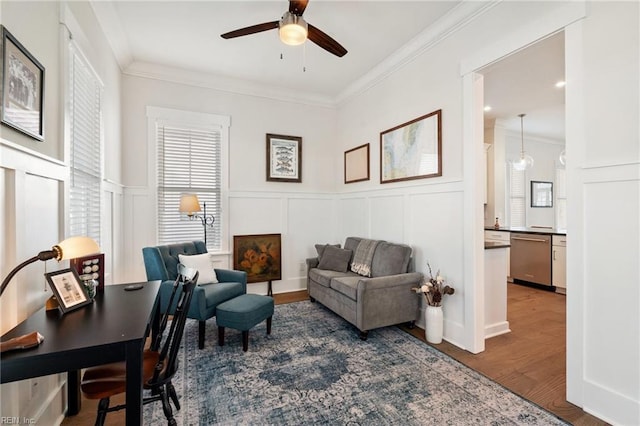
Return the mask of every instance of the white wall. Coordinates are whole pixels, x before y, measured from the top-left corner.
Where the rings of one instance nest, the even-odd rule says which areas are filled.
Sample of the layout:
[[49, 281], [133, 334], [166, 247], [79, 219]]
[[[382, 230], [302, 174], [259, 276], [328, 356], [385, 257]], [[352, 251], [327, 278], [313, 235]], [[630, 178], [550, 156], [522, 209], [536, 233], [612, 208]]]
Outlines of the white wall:
[[[182, 76], [179, 71], [157, 67], [157, 73], [165, 73], [165, 79], [126, 75], [123, 79], [123, 168], [126, 185], [126, 201], [125, 228], [129, 237], [125, 248], [129, 261], [124, 268], [128, 280], [144, 280], [145, 275], [141, 252], [143, 246], [156, 245], [155, 208], [151, 196], [156, 189], [150, 186], [148, 155], [146, 107], [153, 106], [230, 116], [228, 216], [217, 219], [229, 230], [229, 240], [219, 258], [221, 267], [232, 265], [231, 247], [233, 235], [268, 233], [282, 233], [283, 281], [274, 283], [274, 292], [298, 290], [306, 288], [305, 272], [302, 268], [305, 258], [314, 255], [313, 243], [333, 238], [336, 233], [332, 196], [335, 191], [336, 175], [341, 175], [341, 170], [333, 157], [331, 146], [335, 143], [335, 110], [323, 106], [274, 100], [261, 97], [235, 94], [191, 84], [171, 82], [167, 79], [179, 80]], [[267, 132], [302, 137], [302, 183], [266, 182], [266, 136]], [[266, 284], [251, 284], [249, 292], [266, 293]]]
[[[0, 130], [0, 192], [3, 201], [0, 216], [0, 276], [5, 277], [13, 267], [43, 250], [47, 250], [66, 237], [66, 187], [69, 174], [65, 156], [64, 135], [64, 94], [63, 71], [66, 31], [59, 22], [65, 22], [74, 33], [75, 40], [85, 48], [94, 68], [105, 85], [104, 98], [105, 176], [111, 183], [105, 186], [104, 198], [118, 198], [120, 175], [120, 71], [88, 3], [84, 2], [72, 2], [67, 5], [56, 2], [34, 2], [4, 1], [0, 4], [1, 22], [45, 67], [45, 86], [44, 105], [45, 139], [39, 142], [3, 125]], [[59, 424], [66, 406], [65, 375], [55, 375], [1, 385], [1, 411], [3, 416], [16, 416], [34, 419], [40, 424]], [[0, 333], [4, 333], [38, 309], [43, 308], [45, 299], [50, 296], [43, 274], [69, 265], [50, 261], [35, 263], [20, 271], [12, 281], [0, 300]], [[111, 209], [104, 216], [109, 220], [105, 222], [103, 240], [107, 244], [102, 246], [108, 264], [107, 281], [112, 280], [113, 261], [119, 262], [117, 245], [122, 232], [118, 227], [121, 215], [117, 201], [104, 206]]]
[[[465, 202], [474, 197], [460, 191], [472, 185], [467, 180], [477, 178], [472, 162], [463, 162], [465, 146], [462, 128], [470, 125], [462, 115], [467, 100], [462, 98], [463, 81], [456, 72], [458, 68], [471, 71], [487, 64], [482, 58], [498, 59], [496, 52], [508, 53], [534, 41], [529, 35], [536, 34], [540, 37], [569, 25], [567, 39], [567, 154], [570, 166], [567, 171], [569, 202], [567, 373], [568, 399], [599, 417], [615, 424], [640, 424], [640, 394], [639, 269], [637, 260], [640, 256], [639, 203], [640, 189], [638, 79], [639, 73], [638, 4], [634, 2], [589, 2], [586, 19], [571, 25], [574, 7], [581, 8], [581, 3], [503, 2], [442, 43], [432, 48], [365, 92], [345, 102], [338, 110], [338, 148], [336, 158], [345, 150], [366, 142], [372, 142], [372, 181], [340, 186], [341, 191], [354, 191], [354, 200], [346, 199], [341, 202], [361, 209], [364, 225], [355, 221], [350, 207], [338, 208], [340, 222], [348, 224], [372, 237], [389, 236], [387, 226], [397, 229], [392, 235], [414, 246], [418, 269], [424, 272], [424, 262], [428, 259], [452, 281], [458, 293], [445, 301], [445, 338], [465, 346], [469, 344], [461, 331], [472, 326], [465, 304], [470, 300], [462, 295], [474, 292], [481, 278], [468, 262], [476, 242], [474, 232], [460, 232], [469, 225], [462, 209], [483, 209]], [[439, 108], [443, 109], [443, 176], [407, 184], [379, 185], [379, 132]], [[412, 197], [414, 191], [425, 191], [424, 196]], [[401, 226], [395, 222], [400, 216], [405, 219]], [[372, 219], [377, 216], [392, 222]], [[385, 202], [372, 202], [373, 197]]]
[[640, 5], [636, 2], [591, 2], [589, 6], [589, 17], [568, 27], [566, 35], [567, 99], [567, 155], [568, 209], [567, 278], [568, 282], [567, 315], [567, 399], [612, 424], [640, 425], [640, 253], [640, 137], [639, 123]]
[[[551, 208], [537, 208], [531, 207], [531, 181], [536, 181], [553, 182], [554, 195], [557, 189], [556, 180], [556, 167], [559, 163], [559, 153], [566, 148], [563, 143], [559, 141], [549, 140], [525, 135], [524, 140], [525, 153], [532, 156], [534, 160], [533, 168], [525, 170], [525, 186], [526, 226], [535, 226], [556, 227], [555, 221], [556, 217], [555, 210], [555, 206]], [[506, 149], [505, 162], [501, 167], [510, 166], [510, 162], [520, 158], [521, 142], [520, 134], [515, 132], [507, 131], [505, 134]], [[508, 204], [508, 192], [506, 195], [506, 201]], [[510, 223], [507, 217], [504, 223]], [[506, 184], [503, 180], [502, 185]]]

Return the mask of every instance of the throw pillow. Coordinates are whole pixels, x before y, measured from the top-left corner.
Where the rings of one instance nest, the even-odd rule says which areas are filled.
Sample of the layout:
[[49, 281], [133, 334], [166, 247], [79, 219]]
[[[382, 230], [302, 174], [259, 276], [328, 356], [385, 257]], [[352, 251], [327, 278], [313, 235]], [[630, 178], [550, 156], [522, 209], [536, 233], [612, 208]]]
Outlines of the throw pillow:
[[326, 244], [315, 244], [316, 251], [317, 251], [319, 261], [322, 258], [324, 251], [326, 247], [331, 246], [338, 248], [342, 247], [341, 246], [340, 244], [332, 244], [334, 245]]
[[347, 272], [352, 253], [352, 251], [335, 247], [336, 246], [327, 245], [324, 250], [318, 266], [319, 269], [331, 270], [339, 272]]
[[191, 255], [186, 255], [180, 254], [178, 255], [180, 263], [189, 268], [197, 269], [199, 273], [198, 284], [199, 285], [218, 283], [217, 277], [215, 271], [212, 257], [210, 253], [203, 253], [205, 254]]

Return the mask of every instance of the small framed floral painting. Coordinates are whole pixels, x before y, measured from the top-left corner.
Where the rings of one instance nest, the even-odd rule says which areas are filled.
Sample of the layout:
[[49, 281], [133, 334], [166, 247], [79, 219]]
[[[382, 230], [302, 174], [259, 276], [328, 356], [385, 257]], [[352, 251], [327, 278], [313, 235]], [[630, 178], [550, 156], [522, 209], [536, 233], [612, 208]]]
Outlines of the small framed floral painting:
[[300, 137], [272, 134], [266, 134], [266, 141], [267, 165], [267, 181], [284, 182], [302, 182], [302, 138]]
[[247, 283], [268, 282], [281, 279], [281, 234], [260, 234], [258, 235], [237, 235], [233, 237], [234, 241], [233, 248], [233, 264], [235, 270], [245, 271], [247, 274]]
[[442, 137], [441, 133], [442, 123], [442, 110], [437, 110], [387, 130], [380, 133], [380, 183], [386, 183], [442, 176]]
[[77, 272], [73, 269], [65, 269], [45, 274], [46, 278], [58, 301], [60, 311], [64, 314], [70, 311], [77, 309], [93, 302], [89, 296], [85, 287], [81, 282]]

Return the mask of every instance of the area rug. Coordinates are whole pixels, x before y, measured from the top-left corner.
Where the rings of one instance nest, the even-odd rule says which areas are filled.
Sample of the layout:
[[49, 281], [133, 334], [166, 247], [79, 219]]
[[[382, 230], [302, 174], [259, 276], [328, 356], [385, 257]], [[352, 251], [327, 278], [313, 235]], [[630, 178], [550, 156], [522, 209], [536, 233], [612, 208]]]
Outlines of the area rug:
[[[250, 331], [249, 352], [243, 352], [240, 332], [226, 328], [224, 347], [217, 346], [217, 326], [214, 319], [207, 321], [206, 346], [201, 351], [197, 346], [198, 321], [188, 321], [180, 356], [180, 369], [174, 381], [183, 408], [174, 414], [179, 425], [299, 425], [318, 424], [341, 425], [566, 425], [562, 420], [463, 365], [396, 327], [387, 327], [371, 331], [367, 341], [360, 340], [354, 327], [318, 303], [306, 301], [276, 306], [271, 335], [266, 335], [266, 325], [262, 323]], [[144, 407], [144, 424], [167, 424], [159, 402]]]

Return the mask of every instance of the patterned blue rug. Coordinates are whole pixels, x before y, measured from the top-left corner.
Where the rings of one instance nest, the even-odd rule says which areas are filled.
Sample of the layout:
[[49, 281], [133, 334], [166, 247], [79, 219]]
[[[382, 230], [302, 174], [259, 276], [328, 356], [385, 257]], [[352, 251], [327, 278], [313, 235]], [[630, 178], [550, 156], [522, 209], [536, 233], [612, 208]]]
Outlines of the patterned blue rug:
[[[240, 332], [227, 328], [224, 347], [217, 346], [217, 326], [214, 320], [207, 321], [206, 346], [202, 351], [197, 348], [197, 322], [190, 320], [186, 327], [183, 347], [180, 356], [180, 370], [174, 381], [182, 406], [175, 416], [180, 425], [302, 425], [313, 424], [350, 425], [563, 425], [567, 423], [445, 355], [396, 327], [388, 327], [371, 331], [366, 342], [360, 340], [354, 327], [319, 304], [306, 301], [276, 306], [271, 336], [267, 336], [264, 322], [250, 331], [249, 351], [243, 353]], [[167, 424], [159, 402], [144, 407], [145, 424]]]

